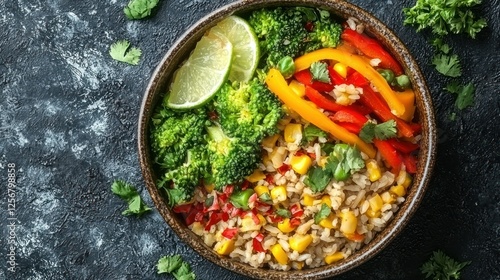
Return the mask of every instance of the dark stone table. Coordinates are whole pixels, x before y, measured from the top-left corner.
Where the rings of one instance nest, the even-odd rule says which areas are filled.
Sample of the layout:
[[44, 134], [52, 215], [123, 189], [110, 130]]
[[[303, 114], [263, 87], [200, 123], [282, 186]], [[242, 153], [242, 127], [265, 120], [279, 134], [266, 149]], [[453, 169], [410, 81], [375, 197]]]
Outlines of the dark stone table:
[[[121, 216], [125, 204], [110, 192], [110, 184], [116, 179], [123, 179], [135, 185], [147, 203], [153, 205], [141, 178], [136, 147], [136, 128], [140, 102], [148, 80], [161, 57], [184, 30], [202, 16], [230, 1], [188, 0], [162, 1], [154, 18], [142, 21], [127, 21], [121, 10], [127, 1], [1, 0], [0, 5], [0, 142], [1, 198], [0, 279], [170, 279], [156, 274], [155, 264], [162, 255], [179, 253], [190, 262], [199, 279], [245, 279], [203, 259], [178, 239], [156, 211], [140, 218]], [[419, 268], [434, 250], [441, 249], [454, 258], [473, 262], [463, 270], [463, 279], [500, 279], [500, 145], [500, 108], [499, 89], [500, 71], [499, 0], [486, 1], [477, 11], [488, 20], [489, 26], [474, 40], [455, 35], [450, 42], [464, 65], [462, 82], [472, 81], [477, 87], [475, 106], [457, 113], [456, 121], [448, 117], [454, 110], [454, 97], [442, 90], [447, 80], [435, 72], [431, 64], [432, 49], [428, 42], [430, 34], [418, 34], [413, 27], [403, 26], [402, 8], [413, 6], [414, 0], [351, 1], [377, 16], [395, 31], [417, 59], [428, 81], [434, 101], [440, 133], [438, 158], [432, 182], [421, 206], [402, 233], [382, 252], [370, 261], [335, 279], [423, 279]], [[110, 44], [120, 39], [126, 39], [143, 50], [143, 56], [138, 66], [131, 66], [112, 60], [108, 53]], [[16, 175], [15, 191], [8, 191], [8, 177]], [[15, 258], [17, 272], [10, 272], [7, 260]], [[8, 196], [14, 192], [15, 208], [8, 206]], [[17, 241], [13, 251], [7, 242]]]

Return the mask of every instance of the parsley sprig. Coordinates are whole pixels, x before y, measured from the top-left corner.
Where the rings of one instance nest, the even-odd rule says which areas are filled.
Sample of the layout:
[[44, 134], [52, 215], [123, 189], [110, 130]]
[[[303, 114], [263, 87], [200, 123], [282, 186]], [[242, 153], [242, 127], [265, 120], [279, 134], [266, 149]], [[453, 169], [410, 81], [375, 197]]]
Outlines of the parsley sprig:
[[129, 215], [137, 215], [139, 216], [151, 210], [151, 208], [146, 205], [142, 200], [139, 194], [135, 188], [131, 185], [121, 180], [117, 180], [113, 182], [111, 188], [112, 192], [128, 203], [128, 209], [122, 212], [122, 215], [128, 216]]
[[192, 271], [190, 266], [188, 262], [183, 261], [180, 255], [173, 255], [171, 256], [164, 256], [158, 260], [157, 267], [157, 273], [160, 274], [166, 273], [170, 273], [178, 280], [192, 280], [196, 279], [196, 275]]
[[459, 262], [451, 258], [439, 250], [434, 252], [430, 259], [425, 263], [421, 266], [421, 271], [425, 276], [426, 279], [429, 278], [436, 280], [443, 280], [460, 279], [460, 271], [467, 265], [471, 263], [469, 261], [465, 262]]
[[394, 120], [391, 120], [378, 124], [368, 121], [364, 124], [359, 134], [360, 138], [367, 143], [372, 143], [374, 138], [381, 140], [385, 140], [391, 138], [393, 138], [397, 136], [396, 122]]
[[119, 40], [111, 45], [109, 53], [113, 59], [133, 65], [137, 65], [139, 62], [142, 52], [139, 48], [134, 47], [130, 47], [130, 43], [126, 40]]

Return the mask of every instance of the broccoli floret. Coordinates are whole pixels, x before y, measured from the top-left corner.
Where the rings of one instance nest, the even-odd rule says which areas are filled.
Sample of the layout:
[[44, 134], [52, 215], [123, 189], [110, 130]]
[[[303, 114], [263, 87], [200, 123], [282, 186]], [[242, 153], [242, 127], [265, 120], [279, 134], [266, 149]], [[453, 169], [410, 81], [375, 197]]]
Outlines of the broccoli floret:
[[256, 168], [260, 160], [260, 146], [254, 143], [245, 141], [240, 138], [229, 137], [220, 126], [215, 125], [207, 128], [208, 134], [208, 146], [211, 168], [210, 172], [211, 180], [214, 184], [217, 190], [222, 191], [222, 188], [227, 185], [241, 183], [245, 177], [251, 175]]
[[231, 137], [235, 137], [245, 139], [246, 141], [259, 143], [265, 136], [277, 133], [277, 124], [283, 115], [282, 105], [278, 98], [263, 85], [257, 78], [247, 83], [233, 83], [235, 84], [226, 83], [219, 91], [216, 95], [214, 105], [221, 125], [224, 131]]
[[331, 47], [336, 47], [340, 40], [340, 36], [342, 32], [342, 28], [339, 23], [331, 19], [330, 13], [328, 11], [320, 10], [319, 12], [320, 14], [319, 19], [314, 21], [312, 24], [312, 31], [309, 35], [310, 41], [307, 46], [306, 51], [307, 52], [322, 48]]

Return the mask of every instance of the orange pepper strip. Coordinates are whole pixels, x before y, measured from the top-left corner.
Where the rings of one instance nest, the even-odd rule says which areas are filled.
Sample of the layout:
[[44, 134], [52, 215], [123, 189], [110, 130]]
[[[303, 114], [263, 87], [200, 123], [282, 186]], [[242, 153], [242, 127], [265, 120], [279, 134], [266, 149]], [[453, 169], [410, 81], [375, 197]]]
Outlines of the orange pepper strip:
[[336, 124], [320, 111], [311, 105], [305, 100], [295, 94], [289, 86], [279, 70], [275, 69], [271, 69], [268, 73], [265, 81], [270, 90], [290, 108], [297, 113], [303, 118], [321, 129], [329, 133], [334, 137], [346, 143], [358, 147], [363, 152], [371, 158], [375, 158], [376, 151], [372, 145], [364, 142], [355, 134], [351, 133], [344, 128]]
[[312, 63], [323, 60], [334, 60], [350, 67], [358, 72], [366, 78], [372, 83], [373, 83], [389, 106], [393, 114], [400, 117], [405, 113], [405, 107], [387, 82], [375, 69], [360, 56], [346, 52], [342, 50], [330, 48], [324, 48], [306, 54], [296, 59], [295, 62], [296, 72], [309, 68]]

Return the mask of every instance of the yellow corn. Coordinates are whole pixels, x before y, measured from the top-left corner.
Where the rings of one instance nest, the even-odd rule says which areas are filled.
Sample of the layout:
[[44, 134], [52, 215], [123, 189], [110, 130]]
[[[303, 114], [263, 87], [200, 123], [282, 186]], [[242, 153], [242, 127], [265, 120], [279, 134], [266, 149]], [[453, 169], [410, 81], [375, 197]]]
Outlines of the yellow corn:
[[293, 143], [302, 138], [302, 125], [300, 124], [294, 123], [290, 123], [286, 125], [284, 129], [284, 137], [285, 141], [289, 143]]
[[293, 156], [290, 161], [290, 164], [293, 170], [298, 173], [302, 175], [306, 174], [311, 166], [312, 164], [312, 160], [309, 156], [304, 154], [305, 155], [297, 156]]
[[266, 176], [261, 170], [257, 169], [251, 174], [252, 175], [246, 177], [246, 181], [247, 180], [251, 183], [255, 183], [266, 178]]
[[304, 262], [302, 261], [298, 262], [295, 262], [295, 268], [299, 270], [301, 270], [304, 266]]
[[406, 192], [405, 188], [401, 185], [395, 185], [397, 186], [392, 186], [389, 191], [394, 194], [400, 197], [404, 196], [406, 193]]
[[333, 221], [335, 218], [336, 217], [332, 214], [331, 214], [326, 218], [324, 219], [319, 222], [319, 225], [325, 228], [327, 228], [331, 229], [336, 228], [333, 225]]
[[381, 209], [383, 205], [383, 201], [379, 194], [375, 194], [375, 195], [371, 197], [368, 201], [372, 210], [376, 212], [380, 210]]
[[285, 186], [275, 186], [270, 192], [271, 198], [276, 202], [282, 202], [286, 200], [287, 198], [287, 191]]
[[380, 179], [381, 177], [381, 171], [379, 167], [377, 162], [375, 160], [371, 159], [366, 162], [366, 165], [369, 176], [369, 180], [372, 182], [374, 182]]
[[357, 227], [357, 218], [352, 211], [348, 211], [344, 213], [342, 213], [342, 220], [340, 228], [340, 231], [343, 233], [350, 234], [354, 233]]
[[331, 199], [329, 195], [325, 195], [321, 198], [321, 202], [323, 205], [323, 203], [327, 205], [327, 206], [331, 208], [332, 206], [332, 204]]
[[258, 196], [260, 196], [265, 193], [269, 193], [269, 188], [266, 186], [259, 186], [261, 185], [254, 187], [254, 191], [256, 192]]
[[276, 135], [269, 136], [265, 138], [261, 141], [262, 146], [266, 148], [272, 148], [276, 145], [276, 141], [278, 140], [280, 136], [279, 134], [274, 134]]
[[253, 231], [258, 230], [260, 230], [261, 226], [261, 224], [256, 224], [252, 217], [250, 216], [245, 216], [245, 217], [241, 219], [241, 226], [240, 230], [243, 232]]
[[344, 78], [346, 78], [347, 74], [347, 66], [344, 64], [339, 62], [335, 64], [333, 68], [338, 74]]
[[270, 248], [270, 249], [273, 256], [274, 256], [278, 263], [284, 265], [288, 263], [288, 257], [286, 253], [283, 249], [279, 243], [277, 243]]
[[295, 234], [295, 235], [289, 238], [289, 242], [290, 246], [291, 249], [297, 251], [298, 253], [302, 253], [309, 246], [313, 240], [313, 237], [309, 234], [305, 235], [301, 235]]
[[412, 182], [412, 178], [410, 174], [406, 173], [405, 179], [403, 183], [402, 184], [402, 185], [405, 189], [409, 187]]
[[290, 220], [289, 218], [285, 218], [283, 221], [279, 222], [277, 226], [280, 231], [284, 233], [288, 233], [292, 232], [295, 228], [290, 224]]
[[257, 214], [257, 216], [260, 221], [260, 225], [263, 226], [268, 223], [267, 222], [267, 221], [263, 215], [259, 214]]
[[217, 253], [221, 255], [228, 255], [233, 251], [235, 247], [234, 245], [235, 241], [232, 239], [228, 239], [224, 240], [219, 243], [218, 242], [218, 247], [216, 250]]
[[381, 194], [381, 197], [384, 203], [386, 203], [390, 204], [394, 202], [395, 200], [394, 196], [388, 191], [385, 191], [385, 192]]
[[336, 252], [336, 253], [326, 256], [324, 260], [325, 260], [325, 263], [330, 264], [338, 261], [344, 258], [344, 254], [341, 252]]
[[380, 211], [375, 211], [370, 208], [366, 211], [365, 215], [366, 213], [366, 215], [371, 218], [375, 218], [380, 217], [381, 213]]
[[316, 199], [312, 196], [307, 194], [304, 194], [303, 199], [303, 205], [308, 206], [312, 206], [314, 205], [314, 201]]
[[211, 185], [206, 185], [204, 186], [206, 191], [208, 192], [206, 193], [211, 193], [214, 189], [214, 184], [209, 184]]
[[301, 83], [295, 80], [292, 80], [289, 85], [289, 86], [295, 94], [299, 96], [299, 97], [303, 97], [305, 94], [305, 86]]

